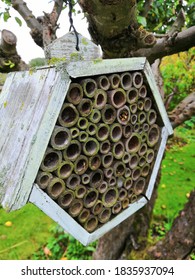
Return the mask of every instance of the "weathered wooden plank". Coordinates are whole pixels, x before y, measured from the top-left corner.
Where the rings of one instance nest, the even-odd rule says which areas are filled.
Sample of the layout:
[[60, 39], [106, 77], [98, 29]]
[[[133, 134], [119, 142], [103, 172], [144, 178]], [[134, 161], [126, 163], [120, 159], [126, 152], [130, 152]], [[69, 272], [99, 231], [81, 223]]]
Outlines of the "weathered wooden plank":
[[60, 111], [67, 90], [70, 82], [68, 76], [63, 73], [63, 78], [61, 72], [56, 71], [54, 67], [49, 69], [39, 70], [33, 73], [25, 72], [19, 72], [10, 74], [6, 82], [0, 97], [0, 130], [1, 134], [0, 143], [0, 156], [1, 160], [0, 169], [0, 200], [3, 207], [9, 210], [17, 209], [24, 205], [27, 201], [36, 175], [41, 162], [50, 137]]

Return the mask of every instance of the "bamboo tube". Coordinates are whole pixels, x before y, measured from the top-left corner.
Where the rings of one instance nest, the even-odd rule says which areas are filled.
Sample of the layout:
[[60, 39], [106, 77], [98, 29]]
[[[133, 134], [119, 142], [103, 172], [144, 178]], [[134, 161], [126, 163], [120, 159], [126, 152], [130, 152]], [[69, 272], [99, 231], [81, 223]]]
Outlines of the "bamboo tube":
[[131, 198], [134, 194], [133, 188], [129, 188], [131, 189], [128, 189], [127, 194], [129, 199], [131, 199]]
[[137, 133], [132, 133], [132, 134], [129, 139], [127, 139], [125, 144], [126, 150], [127, 152], [131, 153], [135, 153], [139, 150], [141, 143], [141, 138], [139, 134]]
[[99, 122], [101, 118], [101, 112], [97, 109], [92, 109], [92, 111], [89, 116], [89, 120], [93, 123], [99, 123]]
[[141, 168], [140, 167], [136, 167], [136, 168], [132, 170], [132, 175], [131, 176], [134, 181], [135, 181], [140, 177], [141, 173]]
[[123, 137], [128, 138], [129, 138], [132, 133], [132, 131], [133, 129], [131, 124], [127, 124], [122, 127]]
[[133, 126], [133, 130], [134, 132], [139, 134], [140, 130], [140, 126], [141, 127], [139, 123], [137, 123]]
[[88, 126], [88, 119], [85, 117], [79, 117], [77, 124], [78, 128], [82, 130], [86, 130]]
[[134, 114], [136, 113], [138, 108], [137, 103], [134, 103], [129, 106], [130, 110], [131, 113]]
[[130, 109], [125, 105], [123, 106], [117, 110], [117, 119], [119, 123], [123, 125], [127, 125], [130, 119]]
[[56, 176], [62, 179], [65, 179], [69, 177], [72, 173], [74, 166], [72, 162], [68, 160], [65, 161], [63, 161], [58, 167], [56, 171], [55, 169], [55, 172]]
[[134, 191], [135, 195], [139, 195], [144, 192], [145, 186], [146, 186], [146, 182], [145, 178], [141, 177], [135, 182], [134, 187]]
[[111, 216], [111, 209], [109, 208], [103, 208], [99, 215], [98, 216], [98, 220], [100, 223], [104, 223], [108, 222]]
[[92, 214], [96, 215], [95, 216], [99, 215], [103, 208], [103, 204], [102, 201], [98, 200], [97, 200], [95, 204], [92, 208], [91, 210]]
[[113, 176], [114, 171], [112, 167], [111, 167], [104, 169], [104, 174], [106, 178], [109, 178]]
[[90, 217], [86, 220], [84, 224], [84, 228], [90, 233], [92, 232], [97, 228], [98, 224], [98, 218], [96, 216], [92, 215], [90, 215]]
[[53, 177], [50, 181], [46, 189], [48, 194], [52, 199], [56, 199], [62, 194], [65, 189], [65, 184], [63, 180], [59, 178], [55, 177]]
[[72, 140], [70, 144], [63, 152], [63, 156], [65, 160], [75, 161], [79, 156], [81, 153], [81, 143], [77, 140]]
[[142, 167], [146, 164], [146, 159], [143, 155], [141, 158], [140, 156], [139, 162], [139, 166]]
[[149, 125], [147, 123], [143, 123], [143, 131], [146, 132], [149, 130]]
[[148, 164], [146, 164], [142, 167], [141, 172], [141, 176], [146, 177], [147, 177], [148, 173], [149, 175], [150, 169], [150, 165]]
[[148, 149], [145, 157], [146, 158], [146, 162], [148, 163], [152, 163], [154, 159], [155, 153], [154, 155], [154, 150], [150, 149]]
[[82, 185], [79, 185], [77, 188], [76, 186], [75, 193], [76, 198], [83, 198], [85, 195], [87, 191], [86, 187]]
[[120, 77], [120, 83], [121, 87], [125, 90], [129, 90], [132, 86], [132, 77], [130, 73], [129, 72], [125, 72], [121, 74]]
[[42, 171], [51, 172], [57, 169], [59, 165], [62, 161], [62, 155], [61, 151], [56, 151], [51, 148], [47, 148], [42, 162], [40, 167]]
[[73, 173], [67, 178], [66, 183], [66, 185], [69, 189], [74, 190], [80, 185], [81, 181], [81, 179], [79, 175]]
[[79, 142], [86, 142], [87, 141], [89, 136], [87, 132], [83, 131], [80, 131], [78, 138]]
[[104, 168], [108, 168], [112, 165], [113, 161], [113, 153], [112, 152], [108, 152], [107, 154], [102, 155], [102, 164]]
[[94, 206], [98, 198], [99, 193], [98, 193], [97, 189], [89, 189], [85, 195], [83, 199], [84, 207], [86, 208], [90, 208]]
[[86, 130], [87, 133], [91, 136], [95, 135], [96, 133], [97, 128], [96, 124], [89, 122], [88, 126]]
[[158, 125], [155, 124], [151, 126], [148, 132], [147, 137], [147, 143], [149, 147], [153, 147], [159, 140], [160, 136], [160, 130]]
[[121, 159], [124, 155], [125, 151], [125, 149], [124, 145], [122, 141], [119, 141], [115, 143], [114, 144], [112, 148], [112, 152], [113, 156], [117, 159]]
[[79, 116], [79, 114], [76, 108], [73, 104], [68, 103], [64, 103], [64, 104], [60, 112], [58, 119], [58, 121], [61, 126], [68, 127], [66, 128], [72, 127], [77, 123]]
[[127, 196], [127, 190], [124, 188], [120, 188], [118, 193], [118, 197], [119, 201], [123, 201]]
[[101, 158], [99, 154], [97, 154], [91, 157], [89, 157], [89, 168], [92, 170], [96, 170], [100, 167], [101, 163]]
[[111, 207], [115, 204], [118, 199], [118, 189], [113, 187], [111, 187], [107, 189], [106, 192], [105, 191], [102, 195], [102, 202], [105, 207]]
[[90, 176], [90, 180], [89, 184], [92, 188], [96, 188], [102, 183], [103, 179], [103, 171], [100, 169], [96, 169], [98, 170], [93, 171]]
[[68, 210], [68, 213], [73, 217], [77, 217], [81, 212], [83, 208], [83, 203], [81, 199], [74, 199], [71, 204]]
[[111, 125], [110, 130], [110, 138], [112, 142], [118, 142], [122, 137], [122, 127], [119, 123], [115, 123]]
[[142, 111], [144, 108], [144, 100], [138, 100], [138, 101], [137, 105], [139, 110]]
[[81, 84], [83, 88], [84, 95], [90, 98], [91, 98], [95, 95], [97, 88], [97, 84], [95, 80], [90, 78], [85, 78], [87, 79], [83, 79], [81, 82]]
[[55, 126], [54, 130], [53, 131], [50, 139], [50, 143], [52, 147], [53, 148], [57, 150], [62, 150], [64, 149], [70, 144], [71, 140], [71, 133], [69, 129], [64, 127], [59, 126]]
[[96, 136], [99, 141], [104, 141], [108, 139], [110, 131], [110, 128], [108, 124], [102, 123], [97, 126]]
[[149, 125], [153, 125], [156, 121], [157, 117], [157, 114], [155, 110], [151, 109], [150, 110], [147, 114], [147, 121]]
[[116, 177], [114, 176], [110, 176], [112, 177], [106, 178], [109, 188], [110, 187], [115, 187], [117, 182], [116, 181]]
[[115, 204], [114, 206], [113, 204], [112, 210], [112, 214], [116, 214], [115, 215], [119, 213], [120, 213], [120, 212], [122, 208], [122, 206], [121, 201], [117, 201]]
[[100, 76], [95, 79], [95, 80], [97, 84], [98, 88], [103, 89], [101, 90], [107, 91], [110, 87], [110, 82], [107, 76], [103, 75]]
[[134, 72], [132, 75], [132, 82], [134, 87], [136, 88], [140, 88], [142, 86], [143, 82], [143, 76], [141, 72]]
[[142, 133], [141, 137], [141, 141], [142, 143], [146, 142], [148, 137], [147, 133], [143, 132], [145, 133]]
[[117, 178], [116, 183], [117, 188], [122, 188], [124, 186], [125, 178], [121, 176], [122, 177], [119, 177]]
[[124, 209], [128, 208], [130, 203], [129, 204], [129, 200], [127, 196], [125, 199], [124, 197], [124, 200], [122, 202], [122, 208]]
[[144, 100], [144, 111], [146, 112], [150, 111], [150, 110], [152, 106], [152, 100], [148, 97], [147, 96]]
[[126, 95], [125, 91], [121, 88], [118, 88], [107, 92], [108, 94], [108, 101], [111, 105], [117, 109], [118, 109], [125, 105], [127, 98], [126, 100]]
[[71, 135], [73, 139], [79, 136], [79, 132], [80, 132], [78, 128], [76, 127], [74, 127], [70, 129]]
[[90, 115], [92, 111], [92, 107], [93, 105], [91, 100], [87, 98], [83, 98], [79, 104], [77, 106], [78, 111], [82, 117], [86, 117]]
[[102, 114], [102, 121], [107, 124], [111, 124], [115, 121], [116, 117], [116, 110], [112, 105], [108, 104], [106, 104], [104, 108], [103, 108], [101, 112]]
[[83, 97], [83, 90], [80, 84], [76, 83], [71, 83], [68, 91], [66, 97], [68, 101], [72, 104], [76, 105], [80, 103], [80, 102]]
[[102, 181], [100, 185], [99, 185], [97, 189], [100, 194], [104, 193], [108, 188], [108, 183], [106, 181]]
[[113, 89], [117, 89], [119, 87], [120, 83], [120, 76], [117, 74], [112, 74], [108, 76], [108, 78], [110, 82], [110, 88]]
[[70, 206], [72, 202], [75, 197], [75, 195], [73, 191], [69, 190], [66, 190], [58, 197], [57, 202], [61, 208], [66, 209], [70, 207], [68, 206]]
[[82, 155], [80, 155], [76, 160], [74, 164], [74, 170], [75, 174], [81, 175], [85, 173], [88, 167], [88, 158], [86, 156]]
[[89, 209], [83, 208], [81, 212], [78, 217], [78, 221], [82, 224], [86, 222], [90, 215], [90, 213]]
[[128, 90], [126, 94], [127, 98], [127, 102], [130, 104], [136, 103], [137, 102], [139, 93], [137, 89], [135, 88], [130, 88], [132, 89]]
[[131, 175], [131, 169], [127, 167], [126, 167], [124, 176], [125, 178], [129, 178]]
[[138, 152], [139, 156], [144, 156], [146, 153], [148, 148], [146, 143], [142, 143]]
[[99, 110], [103, 109], [105, 106], [107, 102], [107, 92], [106, 94], [105, 90], [101, 89], [98, 89], [94, 97], [93, 107]]
[[95, 138], [89, 137], [87, 141], [83, 144], [83, 151], [86, 156], [93, 156], [97, 154], [99, 150], [99, 143]]
[[36, 178], [36, 182], [41, 189], [46, 189], [46, 188], [53, 177], [53, 175], [51, 173], [47, 172], [45, 172], [39, 171]]
[[128, 177], [130, 178], [126, 178], [124, 183], [124, 187], [127, 191], [128, 190], [132, 187], [133, 183], [133, 182], [132, 178]]
[[137, 121], [138, 118], [136, 114], [132, 114], [131, 117], [131, 124], [134, 125], [138, 122]]
[[132, 204], [136, 202], [137, 200], [137, 195], [135, 194], [133, 194], [130, 199], [130, 203]]
[[138, 115], [138, 120], [139, 124], [143, 124], [146, 120], [146, 113], [143, 111], [141, 111]]
[[111, 147], [110, 141], [108, 140], [106, 140], [100, 143], [100, 153], [102, 154], [106, 154], [110, 151]]
[[126, 167], [124, 163], [119, 161], [116, 161], [114, 164], [113, 169], [114, 167], [114, 173], [115, 177], [123, 176], [125, 173], [125, 169]]
[[146, 98], [147, 94], [147, 89], [145, 85], [142, 85], [139, 89], [139, 97], [144, 98], [142, 99]]
[[132, 169], [133, 169], [137, 167], [139, 162], [139, 155], [138, 157], [137, 153], [133, 154], [130, 155], [129, 168]]
[[81, 180], [82, 184], [86, 185], [89, 184], [90, 180], [90, 175], [86, 173], [81, 176]]
[[126, 164], [130, 161], [130, 154], [129, 153], [125, 151], [122, 157], [122, 162]]

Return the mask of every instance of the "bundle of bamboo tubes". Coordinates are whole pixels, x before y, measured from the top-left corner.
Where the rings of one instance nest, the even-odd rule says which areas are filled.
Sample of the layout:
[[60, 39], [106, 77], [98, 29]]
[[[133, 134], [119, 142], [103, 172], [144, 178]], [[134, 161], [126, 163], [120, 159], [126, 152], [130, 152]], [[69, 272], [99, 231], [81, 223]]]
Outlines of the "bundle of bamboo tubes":
[[160, 139], [161, 128], [157, 117], [158, 113], [148, 85], [142, 71], [136, 71], [73, 79], [70, 86], [46, 151], [36, 178], [36, 183], [57, 203], [89, 232], [93, 231], [110, 220], [136, 201], [145, 193], [155, 160]]

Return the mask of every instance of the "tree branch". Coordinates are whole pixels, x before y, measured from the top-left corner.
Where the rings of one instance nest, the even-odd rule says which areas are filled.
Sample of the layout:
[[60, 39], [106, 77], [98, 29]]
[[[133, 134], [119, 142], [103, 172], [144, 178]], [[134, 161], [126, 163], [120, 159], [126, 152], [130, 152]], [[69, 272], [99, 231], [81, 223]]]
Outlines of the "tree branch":
[[147, 17], [148, 14], [151, 8], [153, 1], [154, 0], [146, 0], [144, 4], [144, 5], [143, 9], [144, 7], [142, 14], [141, 12], [141, 16], [146, 17]]

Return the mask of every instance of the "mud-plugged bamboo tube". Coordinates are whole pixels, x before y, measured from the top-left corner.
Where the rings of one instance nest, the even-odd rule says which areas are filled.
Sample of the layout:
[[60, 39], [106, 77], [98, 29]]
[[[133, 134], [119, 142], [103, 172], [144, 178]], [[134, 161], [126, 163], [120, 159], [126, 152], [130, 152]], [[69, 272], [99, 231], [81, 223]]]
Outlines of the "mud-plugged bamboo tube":
[[134, 114], [136, 113], [138, 108], [137, 103], [134, 103], [129, 106], [130, 110], [131, 113]]
[[95, 204], [92, 208], [91, 211], [95, 216], [99, 215], [103, 208], [103, 204], [102, 201], [98, 200], [97, 200]]
[[112, 214], [116, 214], [115, 215], [119, 213], [120, 213], [121, 209], [122, 211], [122, 206], [121, 201], [117, 201], [115, 204], [114, 206], [113, 204], [112, 210]]
[[138, 100], [137, 105], [139, 110], [142, 111], [144, 108], [144, 100]]
[[147, 89], [145, 85], [142, 85], [139, 89], [139, 96], [144, 99], [145, 97], [146, 99], [147, 93]]
[[125, 173], [125, 169], [126, 167], [124, 163], [120, 161], [116, 161], [113, 166], [114, 172], [115, 177], [123, 176]]
[[88, 126], [88, 122], [89, 123], [87, 118], [85, 117], [80, 117], [78, 120], [77, 124], [78, 128], [82, 130], [86, 130]]
[[160, 136], [160, 130], [158, 125], [155, 124], [151, 126], [147, 134], [147, 143], [149, 147], [153, 147], [159, 140]]
[[47, 172], [45, 172], [39, 171], [36, 178], [36, 182], [41, 189], [45, 189], [46, 188], [53, 177], [53, 175], [51, 173]]
[[127, 190], [124, 188], [120, 188], [118, 192], [118, 197], [119, 201], [123, 201], [127, 196]]
[[95, 80], [97, 84], [98, 88], [103, 89], [101, 90], [107, 91], [110, 87], [110, 82], [107, 76], [103, 75], [100, 76], [95, 79]]
[[146, 177], [147, 177], [150, 171], [150, 164], [146, 164], [142, 167], [141, 172], [141, 176]]
[[81, 100], [83, 97], [83, 90], [80, 84], [76, 83], [71, 83], [68, 91], [66, 97], [69, 102], [75, 105], [79, 104]]
[[57, 202], [60, 206], [61, 208], [66, 209], [70, 207], [68, 206], [70, 206], [72, 202], [75, 197], [75, 195], [73, 191], [71, 190], [66, 190], [58, 197]]
[[119, 123], [123, 125], [127, 125], [128, 121], [129, 123], [130, 117], [130, 109], [125, 105], [123, 106], [117, 110], [117, 119]]
[[77, 123], [79, 116], [79, 114], [76, 107], [72, 104], [68, 103], [65, 103], [62, 108], [59, 115], [58, 120], [58, 121], [61, 126], [68, 127], [72, 127]]
[[134, 187], [134, 193], [137, 195], [139, 195], [144, 192], [144, 191], [146, 184], [146, 179], [142, 177], [141, 177], [135, 182]]
[[100, 185], [99, 185], [97, 189], [100, 194], [104, 193], [108, 188], [108, 183], [106, 181], [102, 181]]
[[136, 88], [140, 88], [142, 86], [143, 82], [143, 76], [141, 72], [134, 72], [132, 75], [132, 82], [134, 87]]
[[117, 188], [122, 188], [124, 185], [125, 179], [122, 175], [121, 177], [118, 177], [116, 181], [116, 184]]
[[138, 157], [137, 153], [133, 154], [130, 155], [129, 166], [130, 169], [133, 169], [137, 167], [139, 162], [139, 155]]
[[95, 138], [89, 137], [87, 141], [83, 144], [83, 151], [86, 156], [93, 156], [97, 154], [99, 150], [99, 143]]
[[98, 124], [101, 118], [101, 112], [97, 109], [92, 109], [92, 111], [89, 116], [88, 119], [89, 117], [90, 122], [95, 123], [97, 124], [97, 122]]
[[128, 163], [130, 160], [130, 154], [129, 153], [125, 151], [123, 156], [122, 157], [122, 162], [124, 162], [125, 164], [129, 164]]
[[72, 138], [73, 139], [74, 139], [79, 136], [79, 132], [80, 132], [78, 128], [76, 127], [74, 127], [70, 129], [71, 134]]
[[125, 150], [125, 149], [124, 145], [122, 141], [119, 141], [115, 143], [114, 144], [112, 148], [112, 153], [114, 157], [114, 158], [119, 159], [120, 159], [124, 156]]
[[141, 173], [141, 168], [140, 167], [136, 167], [136, 168], [132, 170], [132, 172], [131, 176], [134, 181], [135, 181], [140, 177]]
[[116, 181], [116, 177], [114, 176], [110, 176], [112, 177], [106, 178], [109, 188], [110, 187], [115, 187], [117, 183]]
[[127, 152], [131, 153], [135, 153], [139, 150], [141, 143], [141, 138], [139, 134], [137, 133], [132, 133], [132, 134], [129, 139], [127, 139], [125, 144], [126, 150]]
[[78, 158], [81, 153], [81, 143], [77, 140], [72, 140], [70, 144], [63, 152], [63, 156], [65, 160], [69, 160], [74, 161]]
[[111, 124], [115, 121], [116, 117], [116, 110], [112, 105], [108, 104], [106, 104], [104, 108], [101, 110], [102, 116], [102, 121], [107, 124]]
[[146, 153], [148, 148], [146, 143], [142, 143], [138, 152], [139, 156], [144, 156]]
[[91, 98], [95, 95], [97, 88], [97, 84], [95, 80], [90, 78], [85, 78], [87, 79], [83, 79], [81, 82], [81, 84], [83, 88], [84, 95], [90, 98]]
[[152, 106], [152, 100], [148, 97], [147, 96], [144, 100], [144, 111], [146, 112], [150, 111], [150, 110]]
[[78, 187], [80, 185], [81, 181], [81, 179], [79, 175], [73, 173], [67, 178], [66, 182], [66, 186], [70, 189], [75, 190], [77, 186]]
[[81, 212], [78, 217], [78, 221], [82, 224], [86, 222], [86, 221], [89, 217], [90, 216], [90, 212], [89, 209], [83, 208]]
[[42, 171], [51, 172], [57, 169], [59, 165], [62, 161], [62, 155], [61, 151], [57, 151], [52, 149], [53, 148], [47, 148], [42, 162], [40, 167]]
[[87, 132], [85, 131], [80, 131], [78, 138], [79, 142], [86, 142], [87, 141], [89, 136]]
[[146, 120], [146, 113], [143, 111], [141, 111], [138, 115], [138, 122], [139, 124], [143, 124]]
[[53, 131], [50, 139], [50, 143], [52, 147], [53, 148], [57, 150], [62, 150], [64, 149], [70, 144], [72, 136], [71, 137], [71, 133], [69, 129], [61, 126], [55, 126], [54, 130]]
[[121, 87], [125, 90], [129, 90], [132, 86], [132, 77], [130, 73], [129, 72], [125, 72], [121, 74], [120, 77], [120, 83]]
[[111, 105], [117, 109], [118, 109], [125, 105], [127, 98], [126, 100], [126, 95], [125, 91], [121, 88], [118, 88], [107, 92], [108, 94], [108, 101]]
[[101, 223], [105, 223], [109, 221], [111, 216], [111, 208], [103, 208], [101, 212], [99, 213], [98, 217], [98, 221]]
[[87, 191], [87, 188], [83, 185], [79, 185], [77, 188], [76, 186], [75, 193], [76, 198], [83, 198], [85, 195]]
[[130, 88], [132, 89], [128, 90], [126, 94], [127, 98], [127, 102], [130, 104], [136, 103], [138, 99], [139, 93], [137, 89], [135, 88]]
[[97, 130], [97, 125], [93, 123], [89, 122], [88, 126], [86, 130], [87, 133], [91, 136], [95, 135]]
[[147, 121], [149, 125], [153, 125], [156, 121], [157, 117], [157, 114], [155, 110], [151, 109], [150, 110], [147, 114]]
[[112, 167], [111, 167], [104, 169], [104, 174], [106, 178], [109, 178], [113, 176], [114, 171]]
[[105, 207], [111, 207], [115, 204], [118, 199], [118, 189], [113, 187], [111, 187], [107, 189], [105, 193], [102, 194], [102, 202]]
[[100, 143], [100, 153], [103, 154], [107, 154], [110, 150], [111, 148], [111, 144], [109, 140], [106, 140]]
[[131, 117], [131, 124], [134, 125], [137, 123], [138, 116], [136, 114], [132, 114]]
[[107, 102], [107, 94], [104, 90], [100, 89], [99, 88], [96, 92], [95, 96], [94, 97], [93, 107], [99, 110], [103, 109], [105, 106]]
[[84, 227], [86, 230], [87, 231], [90, 233], [92, 232], [97, 228], [98, 224], [98, 218], [96, 216], [92, 215], [90, 215], [88, 219], [85, 221], [84, 226]]
[[97, 189], [89, 189], [85, 195], [83, 199], [84, 207], [89, 208], [93, 207], [95, 204], [98, 198], [99, 193], [98, 193]]
[[147, 163], [152, 163], [154, 159], [155, 153], [154, 155], [154, 150], [152, 149], [148, 149], [146, 153], [145, 158]]
[[62, 179], [55, 177], [53, 177], [50, 181], [46, 189], [48, 194], [52, 199], [56, 199], [62, 194], [65, 189], [65, 183]]
[[122, 127], [119, 123], [115, 123], [111, 125], [110, 130], [110, 138], [112, 142], [117, 142], [122, 138], [123, 130], [122, 132]]
[[68, 210], [68, 213], [73, 217], [77, 217], [81, 212], [83, 208], [83, 203], [81, 199], [74, 199], [71, 204]]
[[132, 178], [128, 177], [130, 178], [126, 178], [124, 183], [124, 187], [127, 191], [128, 190], [132, 187], [133, 183], [133, 182]]
[[97, 188], [101, 183], [103, 180], [104, 175], [103, 177], [103, 171], [100, 169], [98, 169], [96, 170], [91, 173], [89, 185], [93, 188]]
[[108, 124], [102, 123], [97, 126], [96, 137], [99, 141], [104, 141], [108, 139], [110, 131], [110, 128]]
[[89, 157], [89, 168], [92, 170], [96, 170], [100, 167], [101, 163], [101, 158], [99, 154], [97, 154], [91, 157]]
[[72, 173], [74, 166], [72, 162], [68, 160], [64, 161], [60, 164], [55, 172], [56, 176], [62, 179], [65, 179], [69, 177]]
[[93, 105], [91, 100], [87, 98], [83, 98], [79, 104], [77, 106], [78, 111], [82, 117], [86, 117], [90, 115], [92, 111], [92, 107]]
[[81, 175], [85, 173], [88, 168], [88, 159], [87, 157], [83, 155], [79, 155], [79, 156], [76, 160], [74, 164], [74, 170], [75, 174]]
[[131, 175], [131, 169], [127, 167], [126, 167], [124, 176], [125, 178], [129, 178]]
[[108, 152], [107, 154], [102, 155], [102, 160], [101, 158], [102, 162], [102, 166], [105, 168], [108, 168], [112, 165], [113, 161], [113, 156], [112, 152]]
[[127, 196], [125, 199], [124, 197], [124, 200], [122, 202], [122, 208], [124, 209], [128, 208], [130, 203], [129, 204], [129, 200]]
[[132, 133], [133, 129], [132, 125], [131, 124], [127, 124], [123, 126], [122, 129], [123, 135], [125, 138], [129, 138]]
[[120, 76], [117, 74], [110, 74], [112, 75], [108, 75], [108, 78], [110, 82], [110, 88], [113, 89], [117, 89], [119, 87], [120, 83]]
[[90, 175], [86, 173], [81, 176], [81, 180], [82, 184], [86, 185], [89, 184], [90, 180]]

